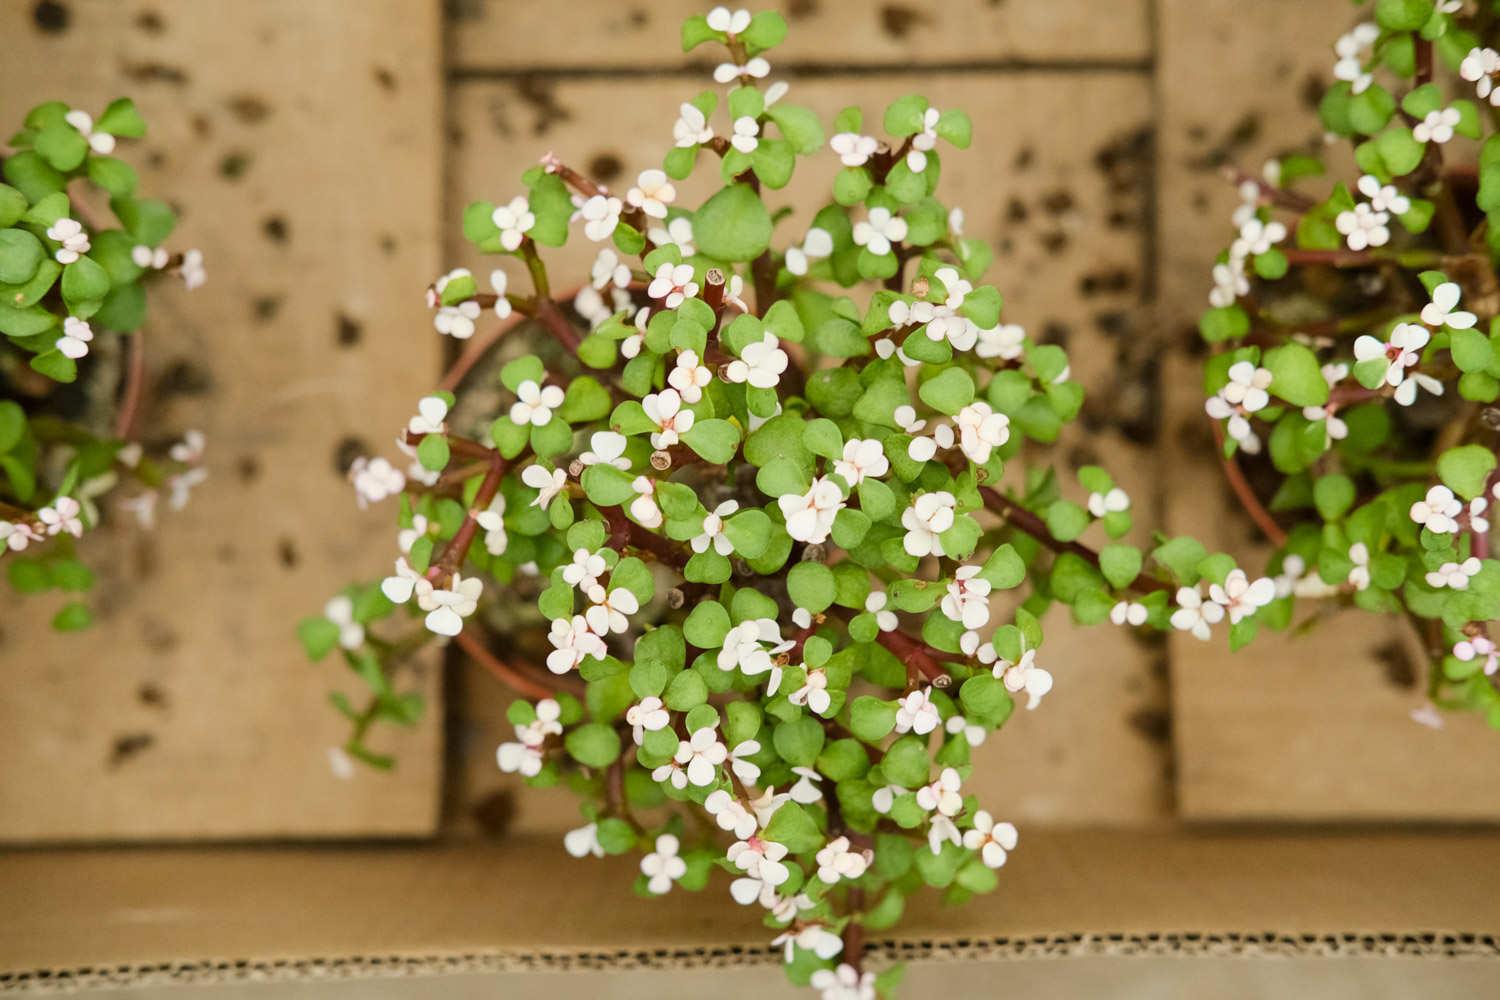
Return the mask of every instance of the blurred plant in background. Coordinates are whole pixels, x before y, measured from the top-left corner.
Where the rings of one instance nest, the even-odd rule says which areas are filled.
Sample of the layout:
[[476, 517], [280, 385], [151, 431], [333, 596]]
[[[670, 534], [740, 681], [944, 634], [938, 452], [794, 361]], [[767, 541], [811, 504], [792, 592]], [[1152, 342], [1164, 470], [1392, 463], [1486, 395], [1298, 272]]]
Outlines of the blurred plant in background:
[[[136, 170], [113, 154], [119, 140], [142, 138], [146, 126], [130, 99], [118, 99], [95, 118], [55, 100], [35, 107], [8, 145], [0, 144], [0, 384], [0, 546], [11, 588], [25, 595], [49, 590], [87, 593], [95, 576], [79, 557], [77, 540], [100, 523], [108, 496], [120, 511], [151, 527], [160, 502], [179, 510], [202, 478], [203, 435], [191, 430], [181, 440], [148, 450], [142, 443], [138, 422], [144, 374], [144, 333], [148, 283], [165, 274], [176, 274], [190, 290], [204, 283], [205, 269], [198, 250], [175, 253], [164, 247], [177, 218], [166, 202], [138, 197]], [[83, 628], [92, 620], [86, 603], [70, 599], [52, 620], [59, 630]], [[93, 201], [107, 197], [110, 218], [106, 220]]]
[[[1500, 496], [1496, 451], [1500, 417], [1500, 286], [1494, 266], [1500, 251], [1500, 90], [1500, 55], [1492, 46], [1500, 4], [1383, 0], [1373, 5], [1373, 21], [1361, 22], [1336, 42], [1335, 82], [1319, 106], [1328, 150], [1273, 160], [1259, 176], [1234, 174], [1243, 199], [1233, 218], [1238, 236], [1213, 266], [1213, 289], [1199, 328], [1214, 352], [1205, 370], [1206, 403], [1230, 482], [1245, 509], [1275, 546], [1276, 601], [1230, 628], [1233, 645], [1248, 643], [1258, 628], [1304, 628], [1342, 604], [1407, 618], [1431, 661], [1428, 695], [1439, 707], [1476, 709], [1500, 729], [1500, 661], [1488, 628], [1500, 610], [1500, 561], [1490, 556], [1491, 506]], [[1309, 180], [1325, 176], [1325, 158], [1344, 176], [1308, 194]], [[1441, 725], [1429, 709], [1416, 718]]]

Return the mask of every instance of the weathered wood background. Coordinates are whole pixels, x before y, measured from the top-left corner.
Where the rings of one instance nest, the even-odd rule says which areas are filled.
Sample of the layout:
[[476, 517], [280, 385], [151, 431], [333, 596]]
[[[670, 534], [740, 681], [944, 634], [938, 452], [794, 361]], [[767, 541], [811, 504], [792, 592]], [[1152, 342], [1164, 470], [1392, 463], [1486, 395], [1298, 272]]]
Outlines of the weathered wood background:
[[[410, 834], [435, 828], [440, 773], [446, 775], [443, 815], [449, 830], [554, 829], [572, 820], [564, 795], [515, 798], [516, 787], [493, 768], [506, 699], [484, 674], [459, 665], [419, 731], [390, 737], [400, 771], [335, 782], [322, 759], [341, 726], [323, 704], [337, 668], [305, 665], [288, 631], [350, 573], [382, 573], [390, 547], [386, 512], [355, 518], [334, 456], [349, 439], [380, 448], [437, 371], [439, 346], [421, 307], [421, 289], [441, 267], [473, 263], [456, 226], [466, 201], [511, 197], [520, 172], [549, 150], [607, 182], [624, 183], [661, 156], [678, 103], [708, 85], [705, 65], [677, 52], [677, 25], [699, 2], [578, 2], [560, 22], [555, 6], [487, 0], [315, 0], [244, 4], [221, 0], [12, 0], [0, 7], [0, 31], [25, 43], [0, 69], [0, 113], [7, 121], [44, 96], [93, 105], [129, 92], [149, 115], [142, 182], [183, 206], [183, 233], [208, 251], [211, 283], [194, 297], [166, 292], [153, 325], [154, 419], [170, 429], [205, 427], [214, 477], [188, 511], [151, 539], [118, 538], [121, 572], [106, 581], [106, 622], [85, 639], [59, 639], [7, 613], [0, 647], [12, 693], [1, 701], [0, 836], [10, 838]], [[1224, 239], [1235, 194], [1215, 171], [1318, 141], [1313, 105], [1352, 10], [1342, 2], [1191, 0], [962, 0], [940, 5], [788, 0], [791, 39], [773, 62], [799, 98], [827, 114], [854, 102], [871, 111], [913, 89], [974, 116], [975, 147], [945, 159], [944, 196], [966, 209], [968, 231], [993, 242], [1007, 320], [1068, 348], [1091, 399], [1063, 457], [1108, 464], [1134, 496], [1141, 521], [1201, 532], [1247, 560], [1257, 555], [1252, 533], [1195, 447], [1206, 433], [1189, 351], [1213, 252]], [[1021, 714], [982, 751], [985, 801], [1017, 821], [1069, 824], [1284, 817], [1497, 818], [1500, 741], [1462, 717], [1435, 733], [1407, 720], [1421, 695], [1396, 632], [1357, 618], [1367, 640], [1264, 643], [1233, 658], [1219, 645], [1142, 642], [1109, 628], [1079, 633], [1055, 616], [1043, 658], [1058, 680], [1042, 711]], [[788, 201], [806, 210], [833, 166], [795, 180]], [[554, 256], [583, 274], [592, 254], [580, 244]], [[141, 703], [144, 684], [167, 693], [165, 708]]]

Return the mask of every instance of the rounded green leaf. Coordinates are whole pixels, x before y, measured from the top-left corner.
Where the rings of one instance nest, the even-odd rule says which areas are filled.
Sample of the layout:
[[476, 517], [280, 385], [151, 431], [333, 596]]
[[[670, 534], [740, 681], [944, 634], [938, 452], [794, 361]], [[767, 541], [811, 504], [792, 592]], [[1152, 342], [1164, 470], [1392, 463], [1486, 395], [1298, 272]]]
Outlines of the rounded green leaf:
[[696, 213], [693, 220], [693, 231], [698, 250], [707, 256], [724, 261], [745, 262], [754, 260], [769, 246], [772, 230], [772, 223], [768, 211], [758, 195], [746, 184], [731, 184], [712, 196]]
[[618, 758], [621, 748], [620, 737], [613, 727], [604, 723], [595, 722], [582, 725], [568, 733], [564, 741], [567, 753], [580, 763], [596, 769], [607, 767]]

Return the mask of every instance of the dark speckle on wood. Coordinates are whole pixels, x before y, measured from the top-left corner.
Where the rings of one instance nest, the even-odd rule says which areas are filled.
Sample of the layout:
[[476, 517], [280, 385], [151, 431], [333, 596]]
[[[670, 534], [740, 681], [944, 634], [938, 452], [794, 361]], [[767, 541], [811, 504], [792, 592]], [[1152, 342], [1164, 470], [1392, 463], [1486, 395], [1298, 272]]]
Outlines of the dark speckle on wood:
[[37, 29], [45, 33], [56, 34], [66, 31], [70, 24], [71, 14], [67, 5], [59, 0], [41, 0], [34, 5], [32, 12], [33, 22]]

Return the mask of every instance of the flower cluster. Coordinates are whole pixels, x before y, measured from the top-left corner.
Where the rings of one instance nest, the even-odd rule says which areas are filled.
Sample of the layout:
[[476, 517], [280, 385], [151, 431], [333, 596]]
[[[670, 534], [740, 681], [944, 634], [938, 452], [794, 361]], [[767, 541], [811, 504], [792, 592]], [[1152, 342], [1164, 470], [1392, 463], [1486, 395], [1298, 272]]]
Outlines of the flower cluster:
[[[340, 605], [304, 622], [301, 637], [315, 657], [337, 648], [372, 691], [366, 707], [336, 701], [355, 726], [346, 755], [388, 765], [362, 742], [372, 720], [406, 718], [412, 703], [392, 683], [403, 656], [426, 641], [451, 641], [524, 697], [509, 708], [517, 738], [499, 747], [499, 767], [537, 786], [565, 781], [584, 795], [584, 824], [563, 839], [577, 857], [639, 853], [642, 895], [702, 889], [721, 871], [733, 902], [762, 910], [793, 978], [835, 999], [888, 991], [895, 973], [865, 970], [861, 931], [889, 928], [924, 885], [957, 900], [996, 888], [1018, 831], [979, 806], [971, 753], [1021, 705], [1038, 710], [1072, 679], [1043, 665], [1041, 613], [1057, 602], [1079, 622], [1170, 630], [1201, 577], [1186, 538], [1145, 550], [1132, 543], [1132, 500], [1102, 467], [1084, 467], [1065, 481], [1022, 456], [1041, 456], [1083, 404], [1065, 352], [1002, 320], [1000, 291], [983, 282], [991, 251], [962, 232], [963, 214], [937, 200], [942, 157], [970, 143], [970, 119], [913, 94], [895, 101], [868, 131], [858, 108], [840, 112], [830, 131], [777, 80], [767, 54], [786, 32], [781, 15], [717, 9], [684, 25], [684, 49], [716, 44], [726, 53], [707, 88], [662, 122], [671, 149], [619, 197], [550, 154], [522, 177], [523, 192], [467, 208], [463, 231], [478, 252], [500, 258], [486, 290], [467, 268], [448, 272], [427, 290], [438, 333], [468, 341], [460, 360], [396, 436], [409, 467], [375, 456], [356, 466], [357, 502], [399, 498], [398, 554], [385, 580], [348, 588]], [[807, 220], [767, 205], [808, 156], [838, 160], [830, 198]], [[1196, 605], [1197, 620], [1251, 616], [1271, 583], [1225, 573]], [[599, 244], [582, 291], [556, 295], [545, 257], [571, 238]], [[694, 173], [717, 178], [706, 202], [684, 205], [677, 186]]]
[[[161, 455], [149, 454], [135, 438], [144, 362], [139, 331], [146, 313], [146, 285], [163, 273], [176, 273], [190, 289], [204, 282], [202, 255], [194, 249], [177, 255], [163, 247], [177, 220], [168, 204], [136, 195], [136, 170], [114, 155], [118, 140], [142, 137], [146, 127], [131, 101], [120, 98], [97, 117], [55, 101], [33, 108], [0, 156], [0, 352], [6, 354], [0, 372], [0, 550], [12, 588], [23, 594], [52, 590], [81, 594], [92, 586], [93, 574], [79, 559], [74, 541], [101, 522], [110, 506], [151, 528], [160, 502], [179, 510], [204, 477], [202, 433], [191, 431]], [[77, 415], [76, 401], [66, 400], [58, 386], [79, 380], [79, 368], [102, 343], [113, 351], [115, 339], [129, 352], [120, 386], [110, 383], [106, 392], [122, 400], [111, 421]], [[54, 617], [53, 626], [64, 631], [86, 627], [93, 617], [82, 599], [70, 599]], [[86, 188], [107, 199], [112, 218], [108, 225], [93, 214]]]
[[[1277, 548], [1266, 577], [1252, 581], [1227, 558], [1208, 556], [1196, 566], [1208, 587], [1180, 590], [1172, 624], [1201, 636], [1227, 617], [1233, 645], [1249, 642], [1259, 628], [1285, 629], [1298, 617], [1297, 601], [1332, 601], [1412, 622], [1432, 660], [1425, 690], [1432, 706], [1477, 709], [1500, 729], [1500, 693], [1489, 629], [1500, 610], [1500, 562], [1490, 556], [1490, 504], [1499, 499], [1500, 316], [1495, 303], [1496, 260], [1500, 255], [1500, 137], [1467, 93], [1494, 106], [1500, 54], [1485, 45], [1463, 4], [1375, 3], [1373, 17], [1337, 40], [1333, 83], [1319, 105], [1323, 127], [1352, 145], [1356, 175], [1306, 190], [1325, 170], [1320, 160], [1296, 154], [1267, 164], [1259, 177], [1230, 172], [1240, 190], [1233, 243], [1214, 263], [1209, 305], [1199, 327], [1213, 354], [1205, 369], [1206, 402], [1230, 485], [1247, 513]], [[1416, 717], [1437, 718], [1427, 705]]]

